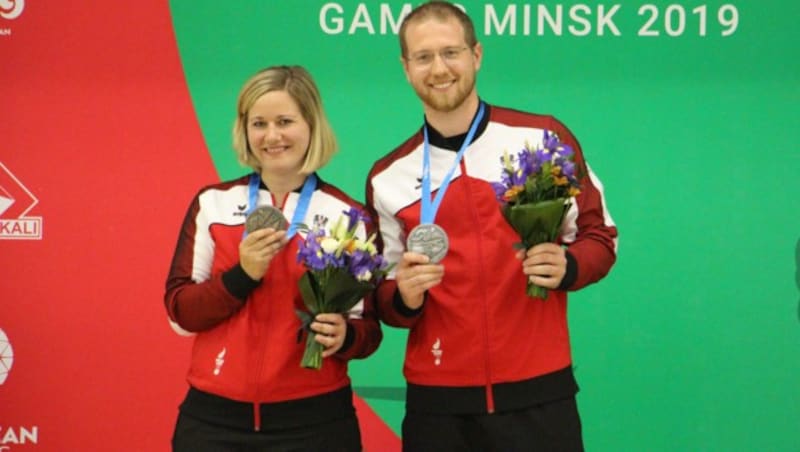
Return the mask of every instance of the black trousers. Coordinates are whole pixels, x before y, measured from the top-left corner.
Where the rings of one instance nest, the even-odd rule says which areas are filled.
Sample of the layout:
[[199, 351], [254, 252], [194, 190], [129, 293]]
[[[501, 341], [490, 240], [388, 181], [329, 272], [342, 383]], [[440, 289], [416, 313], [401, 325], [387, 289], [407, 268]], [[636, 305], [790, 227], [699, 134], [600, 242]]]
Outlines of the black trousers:
[[470, 415], [456, 415], [407, 412], [402, 427], [403, 452], [465, 452], [469, 451], [482, 452], [580, 452], [584, 450], [582, 440], [581, 425], [575, 398], [571, 397], [522, 410], [501, 413]]
[[172, 441], [172, 451], [177, 452], [259, 452], [263, 451], [278, 452], [316, 452], [320, 451], [353, 452], [361, 451], [360, 430], [355, 415], [330, 422], [287, 429], [254, 431], [235, 429], [206, 422], [180, 413], [177, 421]]

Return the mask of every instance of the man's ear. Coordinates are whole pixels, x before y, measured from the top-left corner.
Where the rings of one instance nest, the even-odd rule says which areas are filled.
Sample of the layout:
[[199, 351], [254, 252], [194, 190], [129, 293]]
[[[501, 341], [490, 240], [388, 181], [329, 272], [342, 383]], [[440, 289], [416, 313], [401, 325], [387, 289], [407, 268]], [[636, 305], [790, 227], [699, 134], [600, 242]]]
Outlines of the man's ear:
[[400, 61], [403, 68], [404, 73], [408, 82], [410, 83], [411, 82], [409, 74], [408, 60], [401, 55], [400, 57]]
[[473, 50], [473, 54], [475, 59], [474, 67], [477, 72], [480, 68], [482, 60], [482, 46], [480, 42], [477, 42]]

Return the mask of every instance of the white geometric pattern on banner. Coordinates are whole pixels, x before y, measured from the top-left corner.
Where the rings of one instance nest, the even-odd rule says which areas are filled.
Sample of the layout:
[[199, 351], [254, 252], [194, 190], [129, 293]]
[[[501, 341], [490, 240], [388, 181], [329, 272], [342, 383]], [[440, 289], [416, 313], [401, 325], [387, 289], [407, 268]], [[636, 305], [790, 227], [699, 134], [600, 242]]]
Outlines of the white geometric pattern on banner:
[[0, 386], [6, 381], [13, 364], [13, 350], [10, 341], [2, 329], [0, 329]]

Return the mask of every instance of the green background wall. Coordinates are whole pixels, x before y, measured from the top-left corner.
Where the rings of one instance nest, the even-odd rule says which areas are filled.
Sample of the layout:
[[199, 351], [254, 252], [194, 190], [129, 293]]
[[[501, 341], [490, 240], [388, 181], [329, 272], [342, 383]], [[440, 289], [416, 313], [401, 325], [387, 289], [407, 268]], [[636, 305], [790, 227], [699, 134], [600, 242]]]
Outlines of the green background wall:
[[[800, 36], [796, 28], [800, 2], [742, 0], [734, 2], [625, 2], [604, 4], [620, 34], [593, 26], [587, 36], [570, 35], [567, 25], [584, 26], [569, 19], [568, 10], [584, 5], [594, 12], [581, 15], [596, 23], [598, 3], [552, 2], [524, 3], [461, 1], [475, 22], [485, 55], [478, 79], [479, 94], [491, 103], [558, 116], [578, 136], [589, 162], [604, 184], [608, 206], [620, 232], [618, 264], [603, 282], [571, 295], [569, 313], [586, 446], [590, 450], [800, 450], [797, 428], [800, 423], [800, 269], [800, 161], [798, 121], [800, 114]], [[362, 201], [365, 176], [373, 161], [395, 147], [422, 123], [421, 107], [401, 71], [397, 39], [391, 28], [381, 30], [381, 7], [396, 21], [406, 3], [241, 0], [225, 3], [208, 0], [171, 0], [170, 5], [185, 73], [205, 140], [221, 180], [244, 174], [229, 148], [237, 93], [243, 81], [259, 68], [276, 64], [303, 64], [314, 74], [342, 149], [321, 175]], [[402, 419], [404, 332], [386, 327], [386, 340], [375, 356], [352, 365], [355, 388], [397, 433]], [[560, 4], [564, 10], [564, 34], [536, 36], [536, 10], [540, 4], [553, 13]], [[518, 15], [516, 35], [484, 27], [488, 8], [502, 18], [513, 4]], [[735, 8], [739, 24], [728, 37], [717, 15], [721, 8], [727, 21]], [[322, 21], [332, 28], [340, 17], [344, 30], [330, 35], [322, 29], [321, 10], [332, 7]], [[525, 36], [522, 28], [525, 5], [531, 9], [533, 34]], [[638, 35], [656, 10], [659, 16], [649, 29], [659, 36]], [[693, 9], [706, 5], [705, 37], [700, 35], [700, 14]], [[681, 7], [685, 14], [685, 30], [677, 34]]]

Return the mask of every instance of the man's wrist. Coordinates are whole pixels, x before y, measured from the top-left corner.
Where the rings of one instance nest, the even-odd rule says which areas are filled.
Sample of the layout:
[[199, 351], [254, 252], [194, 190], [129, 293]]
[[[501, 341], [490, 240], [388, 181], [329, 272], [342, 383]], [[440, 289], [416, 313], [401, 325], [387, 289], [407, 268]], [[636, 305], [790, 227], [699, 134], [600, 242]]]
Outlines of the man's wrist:
[[423, 294], [421, 302], [417, 308], [413, 308], [408, 306], [405, 302], [399, 290], [396, 290], [394, 295], [393, 304], [394, 308], [404, 317], [414, 317], [418, 315], [422, 312], [427, 295], [427, 291]]

